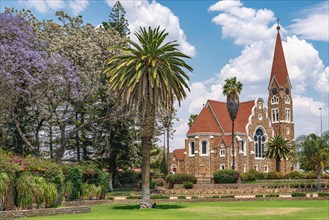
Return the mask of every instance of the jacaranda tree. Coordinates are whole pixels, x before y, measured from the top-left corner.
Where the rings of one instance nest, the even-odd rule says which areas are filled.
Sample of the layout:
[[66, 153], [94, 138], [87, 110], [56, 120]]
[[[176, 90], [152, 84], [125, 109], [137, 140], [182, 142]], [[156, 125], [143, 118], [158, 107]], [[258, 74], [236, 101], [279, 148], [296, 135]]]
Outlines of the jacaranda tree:
[[155, 123], [157, 111], [171, 110], [175, 99], [180, 103], [186, 96], [186, 90], [189, 90], [187, 82], [189, 78], [182, 68], [192, 71], [192, 68], [182, 59], [190, 57], [180, 52], [177, 48], [178, 44], [173, 41], [165, 43], [166, 37], [169, 35], [164, 30], [160, 30], [160, 27], [153, 29], [150, 27], [147, 29], [141, 27], [139, 32], [134, 34], [137, 38], [138, 42], [128, 40], [131, 46], [127, 48], [122, 48], [123, 52], [122, 55], [116, 56], [108, 60], [108, 67], [105, 71], [109, 78], [109, 87], [119, 93], [121, 99], [131, 112], [135, 111], [138, 112], [140, 123], [140, 131], [142, 150], [142, 199], [140, 205], [141, 208], [151, 208], [150, 193], [150, 152], [155, 134]]

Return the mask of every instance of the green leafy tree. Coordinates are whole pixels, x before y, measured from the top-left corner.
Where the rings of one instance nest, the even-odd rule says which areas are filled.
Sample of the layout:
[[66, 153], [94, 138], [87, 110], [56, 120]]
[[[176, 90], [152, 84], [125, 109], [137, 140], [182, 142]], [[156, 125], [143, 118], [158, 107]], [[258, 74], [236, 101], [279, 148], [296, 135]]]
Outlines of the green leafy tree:
[[279, 172], [280, 172], [281, 168], [280, 170], [281, 159], [287, 159], [291, 155], [292, 149], [290, 144], [289, 141], [284, 138], [280, 135], [276, 136], [275, 136], [266, 144], [265, 158], [274, 159], [276, 160], [276, 171]]
[[189, 128], [191, 128], [198, 115], [199, 114], [192, 114], [189, 116], [188, 123]]
[[308, 135], [302, 143], [301, 146], [302, 148], [299, 154], [300, 161], [301, 163], [301, 167], [306, 170], [311, 170], [316, 172], [318, 177], [318, 181], [317, 186], [319, 192], [321, 189], [321, 175], [324, 170], [324, 169], [329, 163], [329, 134], [323, 135], [321, 137], [316, 135], [313, 133], [309, 135]]
[[232, 123], [232, 148], [233, 158], [232, 165], [232, 169], [235, 170], [235, 158], [234, 139], [234, 122], [236, 118], [239, 108], [240, 104], [239, 99], [239, 94], [241, 93], [242, 89], [243, 86], [241, 82], [237, 81], [236, 77], [233, 77], [225, 80], [225, 83], [223, 87], [223, 94], [228, 97], [227, 98], [227, 109], [229, 113]]
[[127, 19], [125, 17], [125, 13], [126, 13], [123, 7], [120, 2], [121, 1], [116, 1], [116, 2], [112, 8], [112, 10], [109, 16], [110, 18], [108, 22], [102, 22], [103, 27], [106, 29], [113, 29], [117, 31], [120, 35], [122, 37], [127, 37], [129, 34], [129, 30], [128, 26], [129, 26]]
[[123, 52], [122, 55], [115, 56], [109, 59], [106, 71], [109, 78], [109, 85], [110, 89], [117, 91], [124, 102], [131, 112], [138, 112], [140, 124], [140, 133], [142, 149], [142, 199], [140, 205], [141, 208], [151, 208], [150, 193], [150, 152], [155, 132], [155, 128], [156, 114], [157, 110], [168, 109], [172, 108], [175, 99], [180, 103], [186, 96], [186, 89], [189, 90], [188, 84], [185, 80], [189, 79], [187, 75], [182, 68], [192, 71], [193, 70], [183, 59], [190, 57], [180, 52], [177, 48], [178, 44], [173, 41], [166, 43], [164, 42], [168, 34], [164, 30], [160, 31], [160, 27], [153, 29], [150, 27], [147, 29], [141, 27], [139, 32], [135, 34], [139, 43], [128, 40], [132, 47], [126, 48], [122, 48]]

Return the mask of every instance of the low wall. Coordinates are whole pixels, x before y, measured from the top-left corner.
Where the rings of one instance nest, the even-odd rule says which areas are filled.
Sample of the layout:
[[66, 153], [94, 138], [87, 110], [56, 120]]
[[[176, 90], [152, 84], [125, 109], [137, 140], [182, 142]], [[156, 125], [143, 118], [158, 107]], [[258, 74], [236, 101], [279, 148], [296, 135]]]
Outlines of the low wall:
[[10, 219], [27, 217], [40, 216], [59, 215], [66, 214], [70, 214], [87, 213], [91, 211], [90, 207], [84, 206], [78, 206], [76, 207], [72, 207], [52, 208], [32, 209], [30, 210], [21, 210], [1, 211], [0, 214], [0, 219], [2, 220], [6, 220]]
[[62, 202], [62, 205], [66, 207], [77, 206], [85, 206], [96, 205], [109, 204], [113, 203], [113, 200], [78, 200], [76, 201], [66, 201]]

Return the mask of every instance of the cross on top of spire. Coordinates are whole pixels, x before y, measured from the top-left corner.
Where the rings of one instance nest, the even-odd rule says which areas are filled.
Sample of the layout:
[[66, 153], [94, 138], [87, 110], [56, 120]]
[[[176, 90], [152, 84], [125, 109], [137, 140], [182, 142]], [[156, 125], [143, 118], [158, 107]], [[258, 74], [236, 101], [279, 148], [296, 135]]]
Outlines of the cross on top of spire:
[[279, 32], [280, 28], [280, 19], [278, 17], [276, 20], [277, 23], [277, 27], [276, 27]]

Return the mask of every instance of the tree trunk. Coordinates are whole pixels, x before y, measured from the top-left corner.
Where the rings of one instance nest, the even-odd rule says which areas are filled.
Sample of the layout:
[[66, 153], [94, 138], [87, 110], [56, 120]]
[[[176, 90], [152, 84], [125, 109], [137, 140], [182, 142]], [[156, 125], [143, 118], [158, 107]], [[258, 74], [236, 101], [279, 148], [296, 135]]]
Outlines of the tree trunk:
[[321, 170], [322, 171], [321, 169], [319, 173], [318, 171], [317, 182], [317, 189], [319, 193], [321, 190], [321, 172], [322, 174]]
[[142, 198], [140, 204], [140, 208], [151, 208], [152, 206], [151, 200], [150, 197], [150, 152], [152, 145], [152, 140], [154, 135], [155, 117], [155, 107], [153, 104], [149, 104], [146, 109], [145, 116], [141, 118], [141, 125], [140, 132], [141, 136], [142, 154]]
[[65, 150], [66, 146], [66, 142], [65, 138], [66, 140], [65, 131], [66, 126], [67, 125], [63, 124], [61, 125], [60, 126], [60, 144], [59, 148], [56, 149], [55, 154], [55, 158], [56, 162], [60, 162], [62, 158], [64, 155]]
[[50, 158], [53, 159], [53, 146], [52, 135], [53, 137], [52, 129], [52, 125], [50, 125], [49, 132], [49, 144]]
[[[80, 160], [80, 151], [79, 136], [79, 132], [77, 132], [75, 136], [76, 146], [77, 161], [79, 162]], [[79, 118], [78, 119], [78, 114], [76, 111], [75, 118], [76, 122], [77, 122]], [[76, 130], [78, 127], [78, 125], [76, 125]]]
[[234, 141], [234, 120], [232, 120], [232, 152], [233, 156], [232, 161], [233, 159], [232, 164], [232, 170], [235, 170], [235, 156]]
[[167, 173], [171, 172], [170, 171], [170, 160], [169, 162], [170, 154], [170, 139], [169, 141], [170, 137], [169, 131], [170, 129], [168, 125], [167, 128], [167, 135], [166, 133], [167, 137], [167, 153], [166, 151], [167, 155], [167, 168], [168, 166]]
[[277, 157], [276, 160], [276, 171], [279, 172], [280, 172], [281, 168], [280, 166], [281, 162], [281, 158]]
[[113, 189], [113, 182], [112, 173], [109, 173], [109, 191], [111, 192], [115, 191]]

